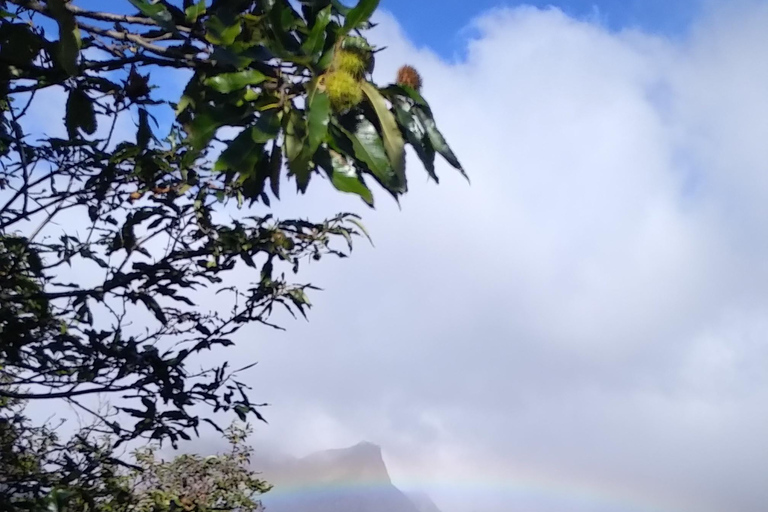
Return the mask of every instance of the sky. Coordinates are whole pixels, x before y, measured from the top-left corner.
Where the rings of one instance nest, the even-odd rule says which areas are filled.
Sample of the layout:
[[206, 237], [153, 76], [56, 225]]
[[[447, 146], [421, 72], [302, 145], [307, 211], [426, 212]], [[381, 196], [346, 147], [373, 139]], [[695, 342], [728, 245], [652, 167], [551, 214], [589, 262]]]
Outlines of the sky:
[[[409, 155], [410, 190], [399, 207], [379, 191], [376, 211], [320, 185], [303, 197], [285, 197], [275, 208], [279, 215], [329, 216], [340, 210], [361, 212], [376, 246], [359, 243], [351, 259], [313, 263], [302, 277], [325, 289], [310, 295], [314, 305], [309, 322], [284, 319], [285, 333], [251, 327], [243, 330], [236, 346], [210, 358], [260, 362], [247, 376], [256, 398], [273, 404], [264, 411], [270, 424], [257, 426], [254, 443], [296, 455], [368, 441], [381, 445], [395, 484], [426, 489], [444, 512], [763, 512], [768, 494], [768, 170], [768, 1], [620, 0], [522, 3], [384, 0], [370, 39], [387, 50], [377, 55], [375, 81], [387, 84], [402, 63], [418, 67], [438, 123], [471, 177], [470, 185], [444, 163], [437, 165], [442, 184], [429, 183], [414, 155]], [[42, 123], [52, 115], [51, 105], [37, 113]]]

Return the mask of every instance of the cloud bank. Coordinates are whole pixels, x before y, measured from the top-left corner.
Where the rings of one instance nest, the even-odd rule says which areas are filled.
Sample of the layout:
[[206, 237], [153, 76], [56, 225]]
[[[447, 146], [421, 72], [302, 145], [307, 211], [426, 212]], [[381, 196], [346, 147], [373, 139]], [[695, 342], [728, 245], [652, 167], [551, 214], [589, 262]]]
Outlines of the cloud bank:
[[[389, 48], [377, 57], [377, 80], [387, 82], [404, 61], [419, 68], [438, 121], [472, 178], [471, 187], [443, 164], [439, 188], [412, 171], [411, 192], [399, 210], [380, 193], [378, 211], [363, 213], [377, 248], [361, 248], [351, 260], [314, 265], [311, 277], [327, 290], [317, 295], [310, 323], [292, 323], [284, 335], [255, 330], [236, 349], [262, 362], [252, 376], [258, 393], [274, 405], [268, 412], [272, 425], [258, 431], [262, 440], [299, 453], [369, 440], [382, 444], [396, 483], [430, 484], [438, 504], [447, 512], [470, 510], [575, 510], [758, 511], [768, 502], [768, 446], [763, 438], [768, 425], [768, 267], [768, 57], [768, 5], [762, 1], [712, 6], [685, 39], [673, 40], [636, 31], [612, 32], [595, 23], [571, 19], [556, 9], [498, 9], [473, 21], [465, 58], [448, 63], [427, 49], [414, 47], [391, 16], [382, 13], [373, 39]], [[321, 189], [307, 201], [283, 201], [286, 213], [297, 206], [314, 215], [357, 206]]]

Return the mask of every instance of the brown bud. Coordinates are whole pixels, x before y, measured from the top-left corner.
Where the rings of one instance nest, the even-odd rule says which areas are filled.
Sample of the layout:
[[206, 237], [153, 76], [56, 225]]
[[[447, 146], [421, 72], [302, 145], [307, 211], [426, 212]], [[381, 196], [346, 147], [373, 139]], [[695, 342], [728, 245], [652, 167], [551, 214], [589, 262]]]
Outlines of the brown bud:
[[396, 83], [400, 85], [408, 86], [418, 91], [422, 85], [422, 80], [417, 70], [413, 67], [408, 65], [404, 65], [398, 71]]

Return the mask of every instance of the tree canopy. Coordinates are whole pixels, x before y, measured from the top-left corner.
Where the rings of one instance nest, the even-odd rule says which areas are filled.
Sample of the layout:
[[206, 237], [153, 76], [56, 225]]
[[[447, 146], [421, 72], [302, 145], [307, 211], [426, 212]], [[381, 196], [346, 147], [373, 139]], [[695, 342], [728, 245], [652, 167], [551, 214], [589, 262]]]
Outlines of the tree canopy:
[[[302, 194], [319, 179], [374, 206], [373, 183], [396, 199], [407, 191], [405, 146], [412, 147], [429, 176], [436, 181], [435, 158], [438, 153], [463, 174], [461, 166], [438, 129], [427, 101], [421, 96], [419, 72], [407, 66], [384, 87], [371, 82], [377, 51], [364, 36], [379, 2], [361, 0], [352, 8], [336, 0], [210, 0], [102, 2], [115, 12], [89, 10], [70, 0], [1, 0], [0, 7], [0, 372], [5, 451], [18, 454], [21, 441], [40, 442], [45, 437], [57, 450], [41, 449], [39, 470], [57, 467], [73, 480], [82, 479], [90, 462], [103, 459], [122, 443], [142, 438], [172, 442], [188, 438], [205, 422], [220, 430], [211, 413], [222, 411], [264, 419], [257, 402], [229, 364], [194, 371], [191, 363], [204, 352], [232, 345], [238, 329], [252, 322], [277, 327], [269, 318], [276, 307], [304, 316], [311, 285], [290, 280], [306, 259], [348, 255], [355, 237], [366, 233], [356, 214], [342, 213], [326, 220], [276, 219], [269, 208], [291, 181]], [[20, 409], [26, 401], [62, 401], [91, 418], [89, 429], [76, 439], [86, 456], [66, 461], [66, 447], [46, 430], [35, 435]], [[64, 119], [49, 119], [43, 130], [27, 119], [39, 101], [54, 92], [65, 98]], [[162, 81], [171, 69], [189, 80], [180, 97], [167, 99]], [[39, 476], [40, 488], [17, 488], [16, 497], [31, 498], [67, 481], [66, 475], [47, 484]], [[217, 293], [217, 309], [200, 306], [198, 298]], [[232, 279], [234, 269], [250, 268], [248, 283]], [[117, 128], [128, 117], [136, 128], [127, 138]], [[96, 409], [88, 399], [107, 396], [110, 405]], [[109, 440], [102, 451], [94, 436]]]

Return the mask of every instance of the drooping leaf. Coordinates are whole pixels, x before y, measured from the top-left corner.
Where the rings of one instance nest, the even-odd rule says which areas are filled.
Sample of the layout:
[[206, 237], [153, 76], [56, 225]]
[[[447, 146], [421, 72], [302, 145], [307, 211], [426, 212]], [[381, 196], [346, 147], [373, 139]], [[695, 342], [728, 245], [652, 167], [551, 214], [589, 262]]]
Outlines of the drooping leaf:
[[262, 144], [258, 144], [253, 137], [253, 128], [246, 128], [228, 144], [227, 148], [222, 153], [214, 165], [214, 171], [220, 172], [230, 170], [246, 175], [252, 171], [258, 160], [262, 149]]
[[429, 175], [435, 182], [439, 182], [434, 165], [435, 151], [428, 139], [425, 129], [418, 120], [412, 115], [411, 108], [411, 104], [401, 98], [396, 98], [393, 102], [393, 108], [395, 109], [396, 117], [408, 141], [414, 149], [422, 162]]
[[382, 132], [384, 145], [392, 168], [397, 175], [404, 192], [407, 187], [405, 172], [405, 163], [404, 142], [401, 133], [394, 116], [387, 106], [384, 98], [373, 84], [367, 81], [362, 83], [362, 89], [368, 98], [374, 109], [378, 117]]
[[307, 156], [308, 151], [307, 128], [305, 119], [294, 109], [287, 115], [287, 122], [285, 128], [285, 152], [288, 159], [288, 166], [291, 172], [296, 178], [299, 191], [304, 192], [308, 185], [311, 175], [311, 170], [309, 166], [309, 159]]
[[161, 307], [159, 305], [152, 297], [146, 294], [139, 295], [139, 300], [144, 303], [147, 308], [153, 313], [157, 320], [164, 324], [167, 324], [167, 318]]
[[78, 88], [73, 88], [68, 97], [66, 105], [66, 113], [65, 122], [68, 134], [70, 138], [77, 138], [79, 128], [87, 134], [91, 135], [96, 132], [97, 124], [96, 118], [93, 106], [93, 100], [88, 96], [86, 92]]
[[350, 131], [337, 123], [336, 125], [352, 143], [353, 151], [356, 158], [363, 162], [372, 175], [391, 193], [396, 196], [404, 191], [405, 184], [401, 182], [397, 173], [392, 169], [382, 140], [373, 123], [361, 115], [357, 120], [354, 131]]
[[280, 183], [280, 175], [282, 167], [282, 146], [274, 143], [270, 156], [270, 184], [272, 192], [275, 196], [275, 197], [279, 199]]
[[280, 129], [280, 122], [281, 114], [273, 110], [269, 110], [262, 113], [253, 128], [252, 133], [252, 137], [255, 142], [264, 144], [274, 139], [278, 136]]
[[65, 0], [49, 0], [48, 5], [51, 12], [58, 24], [59, 32], [58, 61], [62, 68], [71, 76], [75, 76], [78, 72], [78, 68], [77, 61], [82, 43], [79, 29], [76, 24], [76, 20], [74, 14], [67, 8]]
[[318, 90], [315, 90], [310, 99], [307, 120], [307, 129], [308, 143], [306, 148], [307, 154], [307, 158], [311, 159], [319, 146], [325, 138], [328, 132], [328, 126], [330, 118], [331, 108], [330, 99], [326, 93]]
[[358, 27], [365, 22], [367, 22], [379, 4], [379, 0], [359, 0], [358, 4], [347, 13], [346, 15], [344, 27], [347, 32]]
[[205, 110], [197, 114], [190, 122], [185, 124], [184, 128], [188, 134], [193, 147], [198, 150], [201, 149], [207, 145], [220, 127], [237, 123], [242, 121], [247, 112], [242, 109], [230, 104], [217, 105], [214, 109]]
[[137, 144], [140, 148], [145, 149], [147, 148], [149, 143], [153, 136], [149, 123], [149, 115], [146, 109], [142, 108], [139, 111], [139, 121], [137, 133]]
[[450, 164], [461, 172], [464, 177], [468, 179], [467, 175], [453, 152], [438, 129], [433, 118], [428, 114], [419, 106], [415, 106], [412, 110], [425, 129], [430, 142], [436, 151], [442, 155]]
[[323, 50], [325, 39], [325, 30], [331, 19], [331, 6], [329, 5], [321, 10], [316, 17], [311, 32], [302, 46], [304, 53], [310, 56], [314, 56]]
[[129, 0], [141, 13], [155, 21], [159, 26], [168, 31], [174, 33], [178, 33], [178, 30], [173, 20], [173, 16], [166, 6], [163, 3], [159, 2], [152, 3], [146, 0]]
[[254, 69], [250, 69], [242, 71], [222, 74], [206, 79], [204, 84], [221, 93], [228, 93], [245, 88], [250, 85], [256, 85], [263, 82], [267, 77], [262, 73]]
[[323, 153], [322, 157], [318, 159], [318, 162], [323, 168], [328, 175], [334, 187], [338, 190], [343, 192], [357, 194], [370, 206], [374, 206], [374, 199], [372, 193], [363, 180], [358, 174], [354, 166], [347, 158], [335, 151], [331, 150]]

